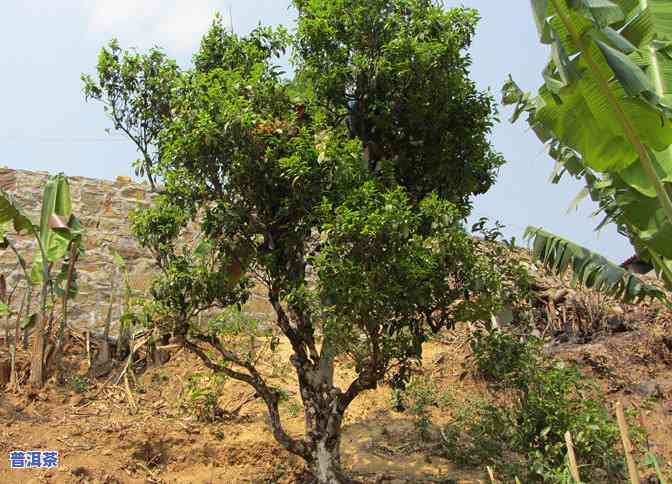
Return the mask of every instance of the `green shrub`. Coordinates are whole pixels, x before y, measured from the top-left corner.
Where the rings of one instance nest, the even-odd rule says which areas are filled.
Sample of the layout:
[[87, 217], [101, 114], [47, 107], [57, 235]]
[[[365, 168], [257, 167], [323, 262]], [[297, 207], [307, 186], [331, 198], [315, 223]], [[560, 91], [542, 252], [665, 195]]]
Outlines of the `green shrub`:
[[487, 332], [477, 331], [471, 336], [470, 345], [472, 352], [469, 358], [472, 362], [471, 370], [474, 375], [481, 378], [492, 385], [505, 387], [515, 385], [515, 380], [522, 376], [525, 370], [534, 364], [541, 344], [537, 338], [522, 339], [512, 334], [499, 331]]
[[287, 403], [286, 401], [286, 407], [288, 415], [293, 418], [297, 417], [300, 413], [303, 407], [302, 406], [298, 401], [294, 399], [290, 399]]
[[422, 439], [428, 437], [429, 429], [431, 425], [431, 416], [429, 406], [437, 406], [437, 392], [436, 385], [430, 377], [424, 376], [413, 376], [409, 382], [401, 397], [404, 406], [415, 419], [415, 425]]
[[87, 377], [83, 376], [76, 375], [71, 379], [70, 384], [72, 388], [76, 393], [80, 394], [84, 393], [90, 389], [91, 385], [91, 381]]
[[180, 401], [180, 407], [187, 413], [195, 416], [199, 421], [208, 422], [214, 422], [222, 417], [224, 413], [219, 404], [219, 400], [223, 394], [224, 377], [214, 374], [208, 377], [202, 374], [197, 373], [190, 376], [184, 389]]
[[[441, 432], [444, 451], [451, 461], [461, 466], [472, 466], [477, 467], [494, 463], [497, 456], [502, 456], [507, 449], [506, 447], [511, 438], [512, 430], [511, 420], [507, 411], [482, 400], [471, 400], [467, 403], [453, 400], [451, 404], [454, 420], [451, 424], [445, 427]], [[492, 438], [496, 435], [500, 438]]]
[[571, 432], [582, 478], [590, 482], [616, 482], [623, 477], [623, 462], [619, 446], [619, 429], [608, 408], [598, 397], [593, 383], [580, 373], [575, 366], [566, 365], [543, 354], [538, 340], [522, 341], [513, 336], [499, 332], [487, 334], [476, 333], [472, 341], [473, 359], [472, 371], [505, 392], [506, 397], [499, 404], [470, 402], [455, 405], [454, 421], [442, 431], [444, 449], [448, 457], [457, 462], [470, 465], [496, 465], [501, 472], [511, 477], [516, 474], [528, 482], [562, 482], [566, 473], [566, 451], [564, 439], [565, 432]]

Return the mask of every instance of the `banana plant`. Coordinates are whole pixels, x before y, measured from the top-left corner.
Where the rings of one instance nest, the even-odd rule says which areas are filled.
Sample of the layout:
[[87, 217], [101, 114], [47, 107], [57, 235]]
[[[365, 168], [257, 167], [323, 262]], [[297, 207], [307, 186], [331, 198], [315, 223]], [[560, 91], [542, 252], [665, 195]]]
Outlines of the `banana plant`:
[[551, 156], [558, 162], [552, 180], [556, 182], [565, 172], [586, 182], [585, 194], [590, 194], [606, 215], [605, 222], [615, 222], [621, 232], [628, 236], [639, 256], [653, 264], [668, 288], [672, 288], [672, 133], [672, 2], [665, 0], [532, 0], [532, 9], [541, 42], [551, 46], [551, 59], [543, 72], [544, 82], [536, 96], [523, 92], [511, 78], [503, 88], [503, 103], [515, 106], [512, 122], [526, 112], [530, 125], [540, 139], [549, 144]]
[[654, 298], [661, 301], [672, 309], [666, 298], [664, 291], [654, 285], [647, 283], [600, 255], [593, 252], [586, 248], [537, 227], [527, 227], [525, 234], [525, 238], [533, 241], [533, 257], [539, 260], [549, 269], [557, 275], [564, 275], [571, 267], [572, 281], [587, 288], [597, 290], [627, 303], [631, 303], [647, 298]]
[[[23, 268], [29, 285], [41, 285], [40, 312], [38, 316], [31, 315], [26, 318], [28, 323], [35, 326], [33, 343], [30, 382], [34, 387], [42, 387], [44, 380], [44, 357], [45, 349], [48, 295], [55, 289], [55, 285], [63, 282], [63, 277], [52, 278], [51, 271], [54, 264], [65, 257], [73, 247], [80, 248], [82, 232], [79, 223], [72, 213], [72, 204], [68, 180], [62, 173], [48, 178], [44, 188], [39, 225], [34, 224], [10, 194], [0, 190], [0, 226], [11, 222], [17, 234], [27, 233], [33, 236], [36, 242], [37, 250], [33, 258], [32, 269], [29, 271], [25, 261], [8, 238], [3, 235], [3, 240], [13, 248]], [[72, 269], [65, 272], [71, 277], [66, 281], [65, 300], [73, 295], [72, 279], [75, 265]], [[61, 322], [62, 327], [65, 323], [65, 317]]]

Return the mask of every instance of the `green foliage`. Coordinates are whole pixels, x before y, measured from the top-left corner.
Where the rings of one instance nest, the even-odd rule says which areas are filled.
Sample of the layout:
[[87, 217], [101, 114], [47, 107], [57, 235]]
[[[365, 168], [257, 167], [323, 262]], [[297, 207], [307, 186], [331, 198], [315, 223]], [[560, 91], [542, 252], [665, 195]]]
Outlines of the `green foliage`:
[[207, 241], [196, 242], [186, 245], [177, 243], [186, 226], [189, 217], [188, 211], [181, 207], [168, 202], [168, 198], [160, 194], [154, 207], [133, 211], [130, 216], [133, 233], [143, 246], [149, 248], [155, 257], [162, 276], [154, 280], [150, 292], [154, 303], [144, 303], [144, 320], [148, 325], [158, 324], [164, 334], [172, 332], [182, 335], [186, 334], [194, 317], [200, 313], [216, 307], [224, 307], [239, 304], [245, 300], [248, 282], [245, 278], [236, 288], [232, 288], [229, 269], [230, 259], [217, 258], [213, 244]]
[[493, 331], [489, 333], [477, 330], [470, 339], [471, 354], [468, 358], [474, 375], [484, 380], [490, 384], [504, 388], [516, 384], [516, 380], [522, 376], [525, 370], [531, 366], [541, 348], [541, 342], [533, 338], [526, 340], [509, 333], [500, 331]]
[[437, 405], [437, 391], [435, 383], [430, 377], [425, 376], [421, 377], [417, 376], [412, 378], [403, 393], [402, 398], [404, 405], [415, 420], [415, 425], [421, 438], [425, 439], [429, 437], [429, 431], [431, 424], [431, 415], [429, 407]]
[[11, 195], [2, 190], [0, 192], [0, 224], [3, 228], [2, 234], [3, 236], [3, 248], [6, 248], [6, 242], [4, 239], [5, 226], [10, 222], [16, 232], [20, 234], [26, 232], [34, 233], [37, 230], [33, 223], [24, 212], [22, 207], [17, 203]]
[[585, 181], [587, 194], [598, 203], [605, 216], [603, 223], [614, 222], [622, 233], [628, 237], [640, 256], [653, 264], [668, 286], [672, 288], [672, 203], [668, 194], [672, 171], [672, 75], [669, 42], [672, 38], [671, 4], [664, 0], [652, 0], [644, 3], [621, 0], [606, 2], [551, 0], [533, 2], [533, 9], [542, 42], [551, 46], [551, 59], [544, 71], [544, 84], [535, 98], [525, 93], [510, 79], [504, 87], [504, 103], [515, 105], [514, 121], [523, 113], [528, 113], [528, 122], [542, 141], [550, 144], [550, 155], [558, 162], [552, 181], [557, 182], [565, 171]]
[[222, 14], [216, 13], [210, 29], [202, 38], [199, 50], [194, 56], [193, 60], [195, 69], [201, 72], [207, 72], [217, 69], [223, 69], [231, 71], [238, 69], [245, 69], [247, 74], [258, 64], [269, 64], [273, 58], [278, 58], [284, 53], [290, 43], [290, 38], [286, 29], [280, 26], [276, 29], [260, 26], [254, 29], [246, 36], [241, 38], [223, 26]]
[[294, 4], [300, 13], [294, 50], [294, 60], [298, 68], [297, 77], [310, 87], [309, 99], [326, 108], [330, 121], [348, 118], [350, 129], [363, 143], [370, 167], [381, 171], [405, 189], [411, 199], [417, 201], [434, 192], [460, 206], [468, 205], [471, 194], [486, 192], [494, 181], [495, 171], [503, 162], [502, 157], [493, 151], [487, 140], [494, 118], [495, 103], [489, 94], [477, 91], [474, 83], [465, 75], [472, 61], [466, 51], [471, 43], [478, 18], [476, 10], [461, 8], [444, 9], [443, 2], [431, 0], [372, 0], [295, 0]]
[[658, 480], [661, 484], [665, 484], [666, 481], [656, 455], [649, 451], [645, 457], [645, 464], [649, 467], [653, 469]]
[[529, 301], [533, 293], [532, 280], [526, 266], [522, 263], [520, 256], [516, 249], [515, 237], [509, 240], [503, 238], [502, 230], [506, 227], [496, 220], [491, 228], [488, 217], [481, 217], [478, 222], [472, 225], [471, 231], [477, 237], [482, 238], [478, 245], [481, 253], [487, 256], [496, 271], [501, 282], [501, 293], [503, 297], [503, 305], [502, 312], [496, 314], [509, 324], [518, 321], [528, 321], [530, 308]]
[[622, 477], [622, 458], [619, 446], [620, 436], [618, 426], [593, 385], [578, 369], [544, 355], [537, 340], [523, 341], [496, 331], [489, 334], [476, 334], [472, 343], [474, 357], [472, 362], [474, 374], [483, 376], [508, 396], [498, 403], [465, 403], [456, 405], [455, 420], [443, 430], [444, 447], [449, 458], [471, 465], [493, 464], [508, 475], [523, 477], [529, 482], [561, 482], [566, 471], [564, 433], [571, 432], [582, 477], [590, 482], [611, 482]]
[[449, 406], [454, 421], [441, 430], [442, 444], [445, 454], [451, 461], [460, 466], [482, 467], [488, 464], [499, 463], [497, 459], [506, 457], [512, 432], [512, 423], [507, 412], [492, 404], [479, 399], [470, 399], [467, 403], [451, 398]]
[[233, 354], [242, 361], [252, 364], [256, 364], [261, 361], [270, 366], [274, 375], [281, 371], [282, 365], [278, 363], [279, 356], [275, 355], [277, 342], [277, 338], [272, 336], [268, 325], [262, 325], [258, 319], [246, 315], [239, 309], [235, 307], [228, 307], [218, 312], [208, 320], [206, 327], [200, 329], [207, 334], [217, 338]]
[[[395, 188], [362, 163], [361, 138], [350, 139], [341, 121], [332, 120], [320, 105], [309, 105], [301, 115], [290, 101], [289, 86], [260, 52], [258, 36], [264, 36], [267, 54], [278, 55], [285, 48], [284, 33], [267, 30], [244, 39], [227, 33], [217, 18], [195, 57], [197, 68], [182, 75], [173, 100], [171, 121], [162, 134], [163, 157], [157, 168], [164, 178], [171, 197], [158, 197], [155, 208], [136, 213], [132, 218], [136, 235], [144, 246], [151, 247], [165, 273], [153, 290], [156, 299], [186, 316], [195, 302], [208, 305], [232, 290], [221, 277], [242, 252], [270, 277], [284, 298], [304, 310], [329, 316], [323, 327], [328, 334], [339, 334], [338, 348], [352, 347], [356, 361], [367, 359], [357, 351], [361, 344], [351, 344], [361, 331], [369, 332], [363, 323], [369, 313], [392, 326], [384, 345], [387, 359], [417, 356], [427, 319], [434, 329], [460, 318], [484, 318], [499, 301], [498, 278], [458, 223], [467, 208], [465, 198], [486, 188], [501, 158], [490, 152], [485, 137], [490, 127], [491, 99], [477, 92], [458, 66], [468, 66], [468, 58], [459, 52], [470, 42], [475, 16], [467, 11], [448, 11], [417, 1], [410, 6], [436, 23], [435, 40], [418, 43], [409, 38], [405, 48], [421, 51], [425, 70], [436, 70], [435, 85], [451, 78], [451, 112], [460, 107], [460, 123], [446, 124], [444, 118], [423, 121], [423, 142], [415, 118], [401, 118], [394, 127], [385, 122], [374, 130], [391, 132], [406, 129], [405, 141], [397, 138], [394, 158], [390, 152], [387, 163], [396, 163], [402, 172]], [[175, 243], [185, 220], [207, 205], [201, 228], [212, 249], [212, 259], [221, 271], [199, 270], [200, 265], [179, 255]], [[454, 139], [467, 140], [460, 131], [469, 127], [474, 147], [460, 147], [470, 163], [443, 148], [421, 158], [426, 166], [459, 166], [461, 177], [447, 171], [421, 177], [408, 170], [424, 150], [436, 146], [431, 129], [440, 124]], [[411, 98], [394, 100], [395, 109], [406, 109], [417, 117], [441, 111], [424, 107], [425, 90]], [[315, 54], [323, 47], [317, 44], [309, 52], [297, 53], [301, 79], [313, 78]], [[303, 272], [305, 261], [312, 262], [320, 279], [315, 291], [306, 290]], [[386, 11], [395, 30], [401, 32], [410, 18], [390, 6]], [[443, 310], [436, 319], [423, 309], [444, 307], [467, 294], [472, 295], [452, 313]], [[428, 193], [448, 186], [457, 205]], [[375, 105], [382, 108], [383, 93], [363, 84], [361, 96], [380, 96]], [[454, 30], [449, 48], [437, 46], [443, 35], [438, 27]], [[319, 250], [311, 252], [312, 231], [321, 233]], [[325, 5], [317, 8], [332, 22], [336, 11]], [[354, 29], [364, 25], [350, 25], [348, 34], [355, 50], [357, 41]], [[309, 28], [312, 17], [307, 13], [301, 17], [300, 30]], [[297, 45], [308, 48], [315, 39], [305, 37]], [[389, 91], [399, 88], [388, 71]], [[397, 64], [403, 60], [398, 52], [389, 52]], [[231, 70], [231, 62], [245, 58], [245, 62]], [[231, 304], [241, 298], [232, 294], [225, 303]], [[348, 95], [342, 85], [341, 109]], [[357, 72], [358, 65], [340, 67]], [[410, 186], [413, 179], [426, 186]], [[404, 73], [408, 82], [416, 77]], [[373, 6], [360, 7], [373, 13]], [[337, 8], [347, 10], [347, 1]], [[464, 124], [466, 116], [475, 124]]]
[[[419, 356], [421, 346], [429, 333], [445, 326], [452, 326], [456, 320], [486, 320], [501, 298], [500, 273], [492, 267], [490, 260], [482, 257], [477, 247], [459, 225], [459, 215], [453, 205], [436, 197], [428, 197], [416, 209], [411, 205], [403, 190], [382, 191], [372, 183], [365, 183], [337, 208], [326, 204], [321, 207], [327, 221], [323, 227], [328, 236], [317, 254], [310, 259], [317, 270], [319, 291], [324, 310], [333, 317], [327, 320], [326, 330], [339, 336], [334, 342], [340, 350], [348, 353], [358, 362], [366, 361], [369, 349], [359, 341], [357, 326], [366, 331], [366, 315], [371, 314], [386, 322], [390, 332], [386, 335], [385, 350], [389, 357], [405, 361]], [[451, 310], [428, 315], [424, 308], [446, 308], [453, 303]], [[421, 330], [424, 324], [429, 324], [428, 331]], [[459, 301], [467, 293], [469, 298]]]
[[[53, 312], [55, 295], [61, 298], [63, 314], [59, 326], [55, 363], [60, 366], [63, 343], [63, 335], [67, 320], [67, 302], [78, 294], [76, 260], [84, 253], [82, 241], [84, 232], [79, 221], [72, 212], [72, 203], [69, 184], [64, 174], [49, 176], [45, 184], [42, 199], [39, 224], [34, 224], [12, 197], [0, 190], [0, 250], [10, 247], [16, 256], [23, 272], [25, 281], [28, 285], [25, 302], [25, 318], [20, 327], [26, 331], [35, 326], [39, 338], [43, 337], [49, 312]], [[5, 233], [6, 225], [11, 222], [17, 234], [28, 232], [34, 239], [37, 246], [32, 256], [33, 262], [30, 269], [25, 258]], [[36, 387], [41, 387], [43, 383], [43, 345], [38, 345], [32, 361], [31, 384]], [[40, 314], [31, 312], [33, 285], [41, 285]]]
[[[33, 264], [29, 274], [25, 260], [17, 251], [16, 254], [23, 269], [28, 283], [33, 284], [42, 284], [45, 280], [45, 275], [50, 273], [49, 265], [65, 259], [70, 249], [71, 243], [75, 245], [80, 253], [84, 252], [81, 243], [83, 231], [79, 221], [72, 212], [72, 205], [69, 184], [63, 173], [49, 177], [45, 185], [42, 199], [39, 225], [33, 223], [13, 197], [4, 191], [0, 191], [0, 224], [3, 228], [0, 234], [2, 238], [0, 245], [4, 249], [12, 244], [7, 240], [5, 231], [7, 223], [12, 223], [17, 234], [28, 232], [35, 238], [37, 245], [33, 259]], [[56, 282], [61, 291], [67, 269], [67, 263], [56, 278]], [[76, 294], [76, 286], [74, 286], [72, 295]]]
[[179, 71], [176, 63], [170, 59], [158, 48], [154, 48], [144, 55], [131, 50], [122, 50], [117, 40], [113, 39], [99, 54], [97, 68], [97, 79], [85, 74], [81, 76], [84, 86], [84, 93], [87, 100], [92, 99], [102, 103], [106, 112], [112, 120], [114, 129], [121, 131], [133, 141], [142, 157], [133, 164], [137, 176], [147, 176], [152, 188], [155, 188], [153, 169], [158, 157], [158, 134], [165, 125], [166, 118], [170, 113], [170, 93]]
[[72, 388], [76, 393], [81, 394], [86, 392], [91, 386], [91, 381], [87, 377], [76, 375], [71, 379], [70, 384]]
[[182, 391], [180, 401], [180, 407], [186, 412], [194, 416], [200, 421], [212, 423], [219, 419], [223, 416], [223, 412], [219, 405], [219, 399], [222, 397], [225, 380], [221, 375], [211, 375], [209, 376], [197, 373], [189, 376], [185, 387]]
[[302, 406], [299, 402], [294, 399], [290, 399], [286, 404], [286, 407], [288, 415], [293, 418], [297, 417], [300, 413], [303, 407]]

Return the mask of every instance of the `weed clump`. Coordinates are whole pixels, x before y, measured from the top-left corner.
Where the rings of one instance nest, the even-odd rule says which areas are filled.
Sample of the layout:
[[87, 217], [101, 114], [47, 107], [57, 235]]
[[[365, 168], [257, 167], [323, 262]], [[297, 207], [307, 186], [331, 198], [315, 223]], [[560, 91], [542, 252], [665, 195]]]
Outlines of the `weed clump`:
[[223, 393], [223, 388], [225, 380], [222, 376], [214, 374], [208, 377], [202, 374], [197, 373], [190, 376], [181, 395], [180, 402], [181, 409], [186, 413], [195, 417], [199, 421], [212, 423], [220, 419], [225, 415], [219, 404], [219, 401]]
[[488, 333], [476, 332], [471, 340], [472, 356], [469, 370], [499, 392], [497, 402], [480, 401], [454, 402], [454, 421], [442, 430], [443, 449], [447, 457], [460, 464], [477, 466], [494, 465], [503, 476], [524, 478], [524, 482], [567, 482], [568, 472], [564, 433], [571, 432], [582, 478], [590, 482], [619, 482], [624, 476], [623, 460], [619, 445], [619, 429], [608, 408], [599, 398], [594, 383], [589, 380], [575, 367], [549, 357], [541, 351], [541, 342], [536, 338], [520, 339], [514, 335], [498, 331]]

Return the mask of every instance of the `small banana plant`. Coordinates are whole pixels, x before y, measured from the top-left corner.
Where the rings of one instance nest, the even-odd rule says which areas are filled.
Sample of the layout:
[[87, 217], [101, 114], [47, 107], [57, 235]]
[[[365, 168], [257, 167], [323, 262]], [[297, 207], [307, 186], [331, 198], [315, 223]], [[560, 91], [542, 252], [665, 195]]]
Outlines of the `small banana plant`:
[[[60, 351], [62, 348], [62, 334], [67, 323], [67, 301], [76, 294], [75, 274], [74, 265], [81, 252], [82, 230], [79, 222], [72, 212], [72, 203], [69, 184], [64, 174], [49, 176], [44, 188], [39, 225], [33, 223], [13, 197], [0, 189], [0, 226], [11, 224], [16, 234], [31, 234], [36, 242], [37, 248], [30, 270], [25, 260], [5, 233], [0, 234], [2, 238], [2, 245], [9, 247], [14, 251], [23, 270], [29, 289], [37, 285], [41, 286], [39, 314], [32, 314], [27, 310], [24, 331], [34, 327], [34, 333], [30, 382], [33, 387], [41, 387], [44, 382], [44, 360], [46, 337], [45, 330], [48, 317], [48, 295], [61, 292], [63, 299], [63, 314], [59, 330]], [[67, 261], [62, 266], [59, 276], [52, 277], [52, 270], [54, 265], [65, 260], [67, 255]], [[30, 300], [27, 305], [30, 309]]]

